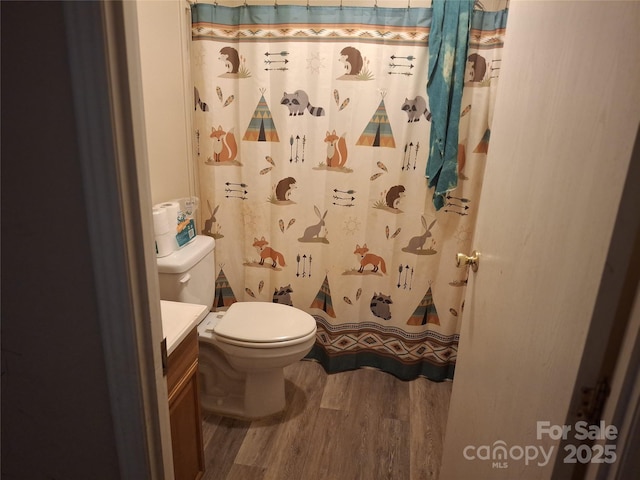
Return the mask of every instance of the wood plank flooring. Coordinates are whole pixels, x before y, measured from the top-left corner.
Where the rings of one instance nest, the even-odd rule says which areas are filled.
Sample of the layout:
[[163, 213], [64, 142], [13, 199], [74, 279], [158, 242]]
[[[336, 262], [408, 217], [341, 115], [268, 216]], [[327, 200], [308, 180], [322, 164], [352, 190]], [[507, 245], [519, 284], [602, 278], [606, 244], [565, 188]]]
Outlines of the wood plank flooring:
[[407, 382], [373, 369], [364, 369], [328, 375], [317, 362], [302, 361], [285, 368], [287, 409], [282, 413], [266, 419], [250, 422], [210, 414], [205, 417], [203, 426], [206, 466], [205, 480], [281, 480], [288, 479], [323, 480], [425, 480], [438, 478], [451, 388], [451, 382], [434, 383], [422, 378]]

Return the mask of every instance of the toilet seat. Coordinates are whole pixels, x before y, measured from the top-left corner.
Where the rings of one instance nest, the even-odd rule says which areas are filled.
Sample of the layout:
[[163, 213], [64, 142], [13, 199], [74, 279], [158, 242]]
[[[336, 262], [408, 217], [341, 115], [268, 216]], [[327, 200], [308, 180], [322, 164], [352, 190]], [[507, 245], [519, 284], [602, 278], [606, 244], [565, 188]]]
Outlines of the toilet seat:
[[252, 349], [266, 349], [283, 348], [288, 346], [300, 344], [316, 337], [316, 332], [315, 330], [303, 337], [285, 341], [269, 342], [261, 342], [241, 341], [221, 336], [214, 333], [213, 337], [200, 338], [206, 342], [212, 342], [214, 337], [218, 344], [222, 343], [230, 345]]
[[226, 313], [220, 318], [213, 327], [213, 332], [217, 340], [229, 344], [254, 348], [275, 348], [303, 342], [314, 336], [316, 331], [316, 323], [314, 318], [307, 313], [289, 306], [275, 303], [263, 302], [236, 302], [230, 306]]

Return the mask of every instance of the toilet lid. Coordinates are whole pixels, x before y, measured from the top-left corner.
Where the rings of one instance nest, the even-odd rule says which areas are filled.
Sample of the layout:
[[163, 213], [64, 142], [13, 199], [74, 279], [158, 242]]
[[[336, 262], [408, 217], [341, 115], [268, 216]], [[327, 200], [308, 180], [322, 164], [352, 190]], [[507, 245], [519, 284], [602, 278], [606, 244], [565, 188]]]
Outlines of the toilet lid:
[[214, 332], [218, 336], [246, 342], [262, 343], [267, 342], [278, 342], [292, 340], [309, 335], [316, 327], [315, 319], [310, 315], [294, 307], [275, 303], [261, 302], [237, 302], [232, 304], [224, 315], [214, 327]]

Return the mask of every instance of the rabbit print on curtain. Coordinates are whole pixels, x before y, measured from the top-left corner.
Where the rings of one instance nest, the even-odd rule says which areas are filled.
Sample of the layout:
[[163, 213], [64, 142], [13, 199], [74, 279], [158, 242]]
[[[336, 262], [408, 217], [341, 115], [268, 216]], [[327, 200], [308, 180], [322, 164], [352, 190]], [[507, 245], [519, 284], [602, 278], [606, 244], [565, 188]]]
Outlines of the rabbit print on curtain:
[[216, 238], [216, 294], [214, 308], [222, 311], [235, 301], [282, 302], [312, 313], [318, 324], [317, 342], [309, 356], [320, 361], [329, 372], [373, 365], [406, 380], [421, 375], [438, 381], [453, 377], [467, 272], [454, 266], [455, 252], [470, 250], [485, 160], [506, 13], [477, 16], [472, 36], [460, 127], [459, 187], [447, 197], [445, 207], [436, 212], [424, 174], [427, 160], [431, 116], [426, 86], [431, 9], [291, 6], [254, 6], [226, 7], [196, 3], [192, 11], [192, 63], [194, 87], [194, 139], [201, 204], [201, 233]]

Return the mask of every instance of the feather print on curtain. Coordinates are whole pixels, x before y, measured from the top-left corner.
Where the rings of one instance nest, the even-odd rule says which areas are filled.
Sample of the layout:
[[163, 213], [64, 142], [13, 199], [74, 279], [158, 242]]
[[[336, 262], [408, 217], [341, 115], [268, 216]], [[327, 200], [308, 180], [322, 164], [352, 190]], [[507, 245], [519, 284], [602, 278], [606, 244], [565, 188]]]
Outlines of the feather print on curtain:
[[216, 238], [216, 293], [214, 309], [223, 310], [236, 301], [280, 302], [312, 313], [318, 325], [317, 342], [308, 357], [319, 360], [329, 373], [372, 365], [406, 380], [421, 376], [439, 381], [453, 377], [468, 271], [455, 268], [455, 252], [470, 250], [485, 161], [491, 115], [507, 12], [489, 13], [474, 12], [475, 25], [469, 50], [467, 79], [460, 126], [459, 187], [446, 198], [446, 205], [436, 213], [424, 175], [429, 147], [430, 114], [425, 91], [428, 64], [427, 49], [431, 10], [424, 8], [392, 8], [273, 6], [225, 7], [196, 3], [192, 11], [192, 76], [194, 83], [194, 137], [200, 197], [200, 233]]

